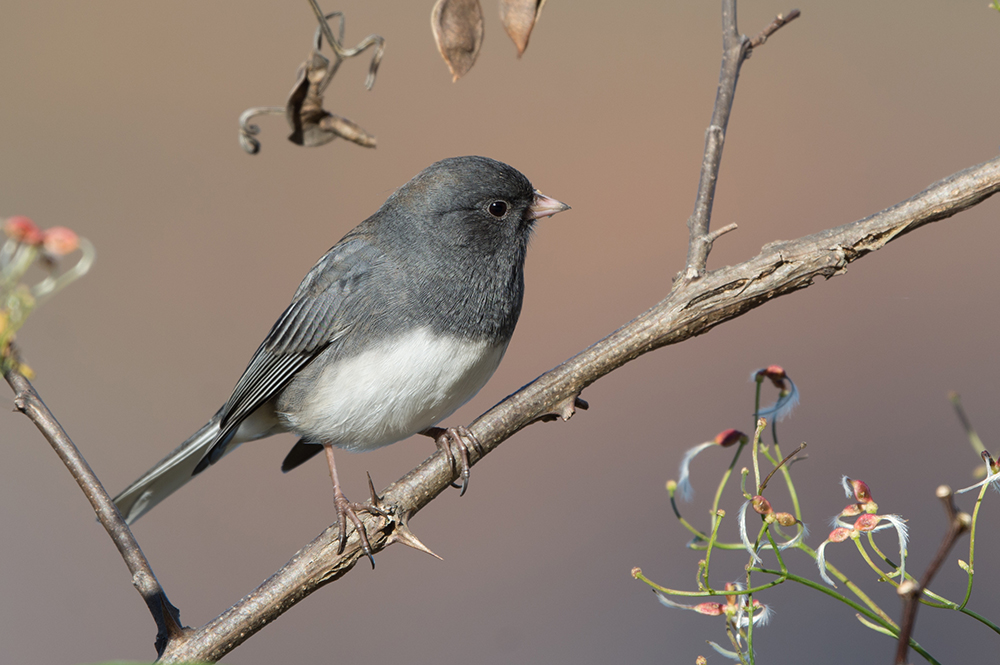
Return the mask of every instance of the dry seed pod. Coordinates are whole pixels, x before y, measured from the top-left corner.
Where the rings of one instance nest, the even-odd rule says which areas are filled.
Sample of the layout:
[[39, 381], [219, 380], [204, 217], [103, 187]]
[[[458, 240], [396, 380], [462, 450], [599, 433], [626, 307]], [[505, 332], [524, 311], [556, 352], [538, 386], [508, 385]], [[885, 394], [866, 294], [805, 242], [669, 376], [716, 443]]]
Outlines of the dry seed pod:
[[431, 22], [433, 34], [439, 51], [449, 68], [455, 81], [468, 72], [475, 62], [481, 47], [484, 33], [482, 9], [478, 0], [438, 0], [432, 11]]
[[516, 46], [519, 58], [527, 47], [531, 32], [538, 19], [546, 0], [499, 0], [500, 15], [506, 31]]

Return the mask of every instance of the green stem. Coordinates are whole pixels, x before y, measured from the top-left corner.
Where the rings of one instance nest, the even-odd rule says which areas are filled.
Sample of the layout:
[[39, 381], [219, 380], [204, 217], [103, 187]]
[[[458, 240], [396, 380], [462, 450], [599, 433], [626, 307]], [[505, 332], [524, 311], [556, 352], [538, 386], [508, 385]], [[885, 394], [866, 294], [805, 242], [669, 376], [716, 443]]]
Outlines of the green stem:
[[[897, 640], [898, 642], [898, 636], [893, 634], [892, 632], [878, 625], [871, 622], [861, 615], [856, 615], [856, 617], [862, 624], [876, 632], [886, 635]], [[923, 650], [916, 648], [919, 646], [911, 639], [911, 646], [923, 656], [928, 662], [940, 665], [930, 654]]]
[[755, 478], [754, 494], [757, 495], [761, 493], [761, 479], [758, 460], [758, 450], [760, 446], [760, 438], [764, 428], [766, 427], [766, 419], [760, 418], [757, 423], [752, 446], [752, 461]]
[[[791, 463], [781, 466], [781, 472], [785, 480], [793, 506], [794, 513], [797, 520], [802, 521], [802, 514], [800, 505], [795, 486], [792, 480], [789, 467]], [[778, 459], [784, 459], [777, 441], [775, 441], [774, 448], [775, 454]]]
[[712, 533], [707, 545], [703, 577], [704, 589], [712, 590], [709, 582], [709, 569], [712, 550], [716, 541], [718, 530], [721, 524], [722, 519], [725, 515], [724, 511], [719, 510], [715, 514], [713, 520], [713, 526]]
[[[874, 613], [883, 621], [898, 631], [898, 627], [892, 619], [854, 583], [827, 560], [825, 563], [827, 570], [837, 579], [847, 586], [852, 592], [856, 596]], [[809, 554], [815, 562], [818, 558], [817, 552], [800, 541], [795, 547]], [[841, 595], [833, 592], [831, 595], [838, 598]], [[824, 591], [828, 590], [824, 587], [821, 587]]]
[[789, 572], [783, 573], [779, 571], [755, 567], [753, 571], [775, 575], [781, 575], [785, 578], [821, 592], [849, 606], [867, 617], [876, 623], [892, 631], [898, 636], [898, 626], [886, 617], [879, 614], [824, 585]]
[[[967, 615], [981, 622], [995, 632], [1000, 633], [1000, 626], [998, 626], [988, 619], [966, 608], [964, 603], [968, 601], [968, 595], [961, 605], [942, 596], [928, 589], [922, 590], [922, 597], [918, 600], [923, 604], [932, 607], [957, 611]], [[893, 561], [884, 555], [875, 544], [870, 532], [869, 533], [869, 541], [872, 547], [887, 564], [895, 568], [898, 568]], [[907, 573], [906, 578], [913, 581], [917, 581], [913, 576]], [[893, 580], [889, 580], [894, 586], [898, 586], [897, 582]], [[935, 600], [929, 600], [923, 596], [926, 596]]]
[[875, 564], [861, 542], [859, 538], [856, 537], [852, 538], [863, 558], [868, 564], [880, 577], [880, 581], [885, 581], [889, 582], [895, 586], [899, 584], [893, 580]]
[[764, 380], [763, 376], [758, 375], [755, 379], [756, 385], [754, 414], [753, 419], [755, 428], [759, 418], [760, 402], [763, 380]]
[[[873, 532], [869, 531], [867, 534], [869, 545], [880, 558], [889, 566], [896, 570], [899, 568], [897, 564], [881, 551], [876, 544], [873, 537]], [[911, 575], [907, 573], [906, 577], [914, 581], [918, 581]], [[896, 587], [899, 583], [894, 580], [889, 579]]]
[[[974, 573], [975, 540], [978, 515], [984, 496], [990, 483], [987, 483], [982, 487], [976, 502], [972, 516], [972, 521], [970, 531], [969, 560], [967, 570], [968, 580], [966, 593], [962, 603], [961, 603], [958, 610], [964, 610], [971, 597]], [[987, 473], [991, 472], [987, 464]]]
[[708, 598], [713, 597], [722, 597], [736, 593], [743, 594], [750, 594], [771, 588], [786, 581], [780, 573], [773, 573], [773, 572], [754, 568], [760, 572], [769, 572], [780, 576], [776, 579], [753, 588], [738, 592], [722, 590], [694, 591], [685, 591], [668, 588], [657, 584], [648, 579], [641, 570], [633, 570], [632, 574], [634, 578], [642, 581], [652, 588], [664, 594], [686, 597]]
[[787, 573], [788, 569], [783, 560], [780, 549], [776, 543], [769, 529], [765, 532], [773, 549], [780, 567], [783, 575]]
[[[745, 551], [745, 546], [741, 543], [725, 543], [716, 541], [713, 546], [714, 549], [733, 550], [731, 551], [740, 550]], [[707, 537], [703, 539], [704, 544], [689, 544], [687, 548], [697, 551], [703, 551], [707, 550]]]
[[[787, 579], [804, 585], [827, 595], [848, 605], [875, 623], [889, 630], [893, 636], [898, 638], [899, 630], [897, 625], [885, 616], [880, 615], [862, 606], [828, 587], [791, 573], [784, 573], [783, 576]], [[941, 665], [934, 658], [915, 641], [911, 637], [909, 645], [929, 662], [935, 665]], [[782, 574], [781, 572], [762, 568], [754, 568], [754, 572], [761, 572], [774, 575]], [[831, 566], [831, 572], [835, 573], [839, 579], [843, 577], [839, 572], [835, 572]], [[842, 578], [843, 583], [847, 584], [846, 578]]]
[[674, 493], [672, 490], [669, 494], [670, 502], [671, 506], [676, 517], [681, 524], [697, 537], [703, 540], [708, 540], [708, 536], [688, 522], [681, 514], [676, 504]]
[[979, 621], [1000, 635], [1000, 626], [998, 626], [988, 619], [977, 613], [964, 607], [961, 607], [957, 610]]
[[721, 495], [737, 463], [741, 453], [746, 443], [741, 442], [738, 447], [735, 453], [732, 461], [723, 476], [717, 489], [714, 499], [711, 513], [714, 514], [718, 511], [718, 507], [721, 500]]

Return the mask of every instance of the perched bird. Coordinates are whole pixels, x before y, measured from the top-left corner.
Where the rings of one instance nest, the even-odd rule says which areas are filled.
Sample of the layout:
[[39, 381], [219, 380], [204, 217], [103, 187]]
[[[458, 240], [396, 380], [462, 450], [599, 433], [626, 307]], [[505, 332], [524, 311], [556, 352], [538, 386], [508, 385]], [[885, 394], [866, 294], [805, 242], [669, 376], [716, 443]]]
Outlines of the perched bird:
[[[241, 443], [288, 431], [301, 437], [281, 466], [285, 472], [325, 449], [330, 470], [343, 550], [348, 517], [357, 528], [366, 554], [372, 554], [356, 511], [373, 507], [349, 502], [341, 490], [333, 455], [333, 446], [360, 452], [385, 446], [419, 432], [439, 433], [433, 426], [473, 397], [495, 372], [511, 338], [522, 306], [525, 253], [534, 222], [569, 207], [536, 191], [526, 177], [508, 165], [485, 157], [467, 156], [442, 160], [427, 168], [391, 195], [378, 211], [346, 235], [307, 273], [289, 305], [260, 345], [227, 402], [204, 427], [113, 499], [129, 524]], [[467, 431], [448, 430], [438, 440], [455, 465], [446, 437], [450, 436], [461, 453], [463, 492], [468, 480]]]

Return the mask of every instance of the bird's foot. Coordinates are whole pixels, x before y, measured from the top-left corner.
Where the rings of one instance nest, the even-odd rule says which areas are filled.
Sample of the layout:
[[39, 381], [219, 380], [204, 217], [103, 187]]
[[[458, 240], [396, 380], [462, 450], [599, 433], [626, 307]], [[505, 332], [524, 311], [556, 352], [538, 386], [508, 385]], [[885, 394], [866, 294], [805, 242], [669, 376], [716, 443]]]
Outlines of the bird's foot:
[[343, 552], [346, 546], [347, 536], [347, 519], [351, 521], [357, 531], [363, 552], [369, 559], [374, 570], [375, 566], [372, 548], [363, 524], [356, 511], [365, 511], [372, 515], [387, 517], [387, 513], [380, 507], [380, 499], [375, 492], [369, 475], [369, 484], [371, 495], [370, 501], [366, 503], [350, 502], [338, 487], [334, 487], [334, 501], [337, 512], [339, 529], [339, 547], [338, 554]]
[[[482, 446], [472, 432], [463, 426], [449, 428], [430, 427], [422, 433], [435, 439], [436, 445], [445, 452], [453, 471], [457, 473], [462, 479], [461, 485], [453, 482], [452, 486], [461, 488], [460, 496], [466, 492], [470, 476], [469, 447], [473, 447], [480, 456], [484, 454]], [[453, 442], [459, 453], [460, 467], [456, 466], [456, 459], [449, 442]]]

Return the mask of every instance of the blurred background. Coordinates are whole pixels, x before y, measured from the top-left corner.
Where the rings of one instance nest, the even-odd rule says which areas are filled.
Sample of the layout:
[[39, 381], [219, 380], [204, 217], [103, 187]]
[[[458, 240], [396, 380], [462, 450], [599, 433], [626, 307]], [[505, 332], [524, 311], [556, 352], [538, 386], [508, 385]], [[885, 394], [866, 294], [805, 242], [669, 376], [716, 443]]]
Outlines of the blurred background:
[[[485, 45], [473, 70], [453, 84], [428, 27], [432, 2], [341, 2], [349, 46], [373, 31], [386, 37], [387, 50], [373, 91], [363, 89], [368, 57], [346, 61], [327, 92], [327, 108], [356, 122], [379, 138], [374, 151], [341, 140], [313, 150], [292, 145], [282, 117], [262, 118], [261, 154], [248, 157], [237, 144], [237, 118], [250, 106], [282, 105], [311, 43], [315, 20], [306, 2], [37, 3], [14, 0], [0, 6], [0, 216], [29, 215], [41, 226], [67, 225], [95, 242], [99, 258], [91, 273], [36, 312], [18, 337], [37, 388], [113, 495], [205, 422], [223, 401], [306, 271], [332, 245], [418, 171], [442, 157], [480, 153], [508, 162], [574, 210], [539, 224], [528, 259], [526, 300], [518, 330], [494, 379], [449, 422], [466, 424], [497, 401], [662, 299], [681, 266], [720, 59], [719, 3], [551, 1], [521, 61], [487, 0]], [[753, 369], [781, 363], [801, 388], [802, 404], [780, 428], [785, 451], [806, 440], [808, 460], [793, 467], [814, 548], [827, 536], [829, 519], [847, 503], [838, 482], [843, 474], [867, 480], [883, 512], [903, 514], [912, 534], [908, 571], [923, 572], [947, 527], [934, 488], [969, 486], [978, 463], [945, 397], [957, 389], [988, 448], [1000, 453], [997, 257], [999, 199], [919, 231], [851, 266], [848, 274], [774, 302], [689, 342], [644, 356], [584, 391], [591, 408], [566, 423], [534, 424], [475, 468], [467, 496], [449, 491], [412, 521], [414, 530], [444, 561], [396, 546], [304, 601], [225, 659], [247, 665], [281, 662], [693, 663], [698, 653], [723, 663], [704, 640], [726, 641], [722, 620], [664, 607], [629, 572], [634, 565], [663, 585], [692, 589], [698, 558], [671, 512], [665, 488], [685, 450], [730, 427], [752, 428]], [[741, 262], [772, 240], [790, 239], [859, 219], [911, 196], [939, 178], [997, 155], [999, 14], [983, 0], [800, 1], [796, 4], [741, 1], [740, 29], [751, 36], [796, 5], [803, 16], [771, 38], [744, 66], [726, 146], [712, 226], [740, 225], [716, 244], [710, 267]], [[154, 657], [154, 627], [119, 557], [75, 483], [27, 418], [7, 409], [1, 417], [4, 462], [0, 467], [0, 661], [61, 664]], [[186, 625], [201, 625], [240, 598], [334, 520], [329, 477], [320, 460], [284, 476], [277, 469], [294, 438], [285, 436], [247, 445], [136, 523], [135, 533]], [[777, 611], [772, 624], [756, 634], [759, 663], [890, 662], [895, 642], [860, 626], [847, 606], [788, 583], [758, 597]], [[923, 607], [915, 637], [942, 662], [971, 662], [996, 651], [997, 634], [965, 616]], [[422, 436], [373, 453], [339, 456], [347, 496], [363, 499], [366, 470], [382, 488], [430, 455], [434, 444]], [[979, 522], [976, 581], [970, 608], [997, 620], [1000, 496], [989, 493]], [[711, 449], [692, 464], [696, 496], [684, 514], [702, 526], [729, 452]], [[898, 617], [900, 603], [847, 543], [828, 548], [828, 557]], [[964, 594], [968, 539], [962, 540], [932, 587], [952, 599]], [[747, 558], [737, 553], [713, 558], [713, 583], [737, 579]], [[793, 552], [792, 570], [818, 580], [813, 562]], [[791, 509], [780, 482], [768, 490], [777, 511]], [[733, 517], [742, 500], [734, 483], [722, 501]], [[736, 519], [725, 520], [723, 538], [737, 540]], [[887, 552], [896, 548], [889, 532], [877, 537]]]

